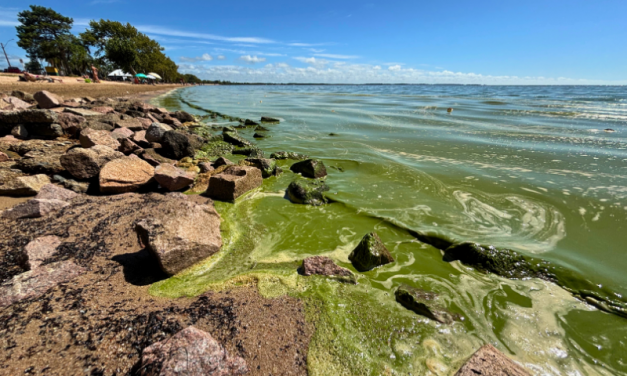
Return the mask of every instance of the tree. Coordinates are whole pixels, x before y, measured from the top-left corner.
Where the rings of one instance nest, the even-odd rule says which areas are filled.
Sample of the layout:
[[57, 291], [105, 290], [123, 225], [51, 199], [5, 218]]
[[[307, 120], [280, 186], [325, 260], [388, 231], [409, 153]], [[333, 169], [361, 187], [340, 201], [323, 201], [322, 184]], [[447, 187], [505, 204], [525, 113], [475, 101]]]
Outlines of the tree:
[[39, 59], [45, 59], [54, 66], [64, 68], [69, 71], [68, 62], [68, 58], [72, 35], [70, 31], [73, 23], [73, 19], [62, 15], [49, 8], [35, 5], [31, 5], [29, 10], [24, 10], [18, 14], [18, 20], [22, 25], [16, 26], [17, 34], [19, 40], [17, 45], [26, 50], [31, 61]]

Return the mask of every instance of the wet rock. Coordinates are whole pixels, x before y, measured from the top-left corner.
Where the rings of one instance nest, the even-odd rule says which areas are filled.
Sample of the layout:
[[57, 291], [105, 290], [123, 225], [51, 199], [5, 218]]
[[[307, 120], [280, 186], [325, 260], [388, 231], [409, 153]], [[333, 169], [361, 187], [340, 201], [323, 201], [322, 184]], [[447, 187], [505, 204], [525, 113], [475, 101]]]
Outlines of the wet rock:
[[46, 175], [40, 174], [39, 175], [29, 176], [23, 176], [17, 177], [6, 182], [2, 185], [0, 185], [0, 195], [15, 196], [34, 196], [40, 191], [43, 186], [50, 183], [50, 179]]
[[62, 241], [59, 237], [51, 235], [52, 236], [45, 236], [37, 238], [26, 245], [19, 263], [26, 269], [31, 270], [40, 266], [44, 260], [48, 259], [56, 252], [57, 248], [62, 242]]
[[69, 205], [70, 204], [65, 201], [54, 199], [31, 199], [31, 200], [21, 203], [10, 209], [6, 210], [2, 213], [2, 217], [15, 220], [15, 219], [28, 218], [38, 218], [46, 216], [55, 212]]
[[170, 115], [173, 117], [177, 119], [181, 122], [183, 123], [188, 122], [193, 122], [195, 121], [194, 117], [190, 114], [184, 111], [177, 111]]
[[294, 160], [304, 160], [309, 159], [309, 156], [303, 154], [292, 152], [280, 151], [278, 152], [272, 153], [270, 157], [277, 160], [293, 159]]
[[135, 191], [152, 180], [154, 173], [154, 168], [145, 161], [136, 157], [121, 157], [110, 162], [104, 165], [100, 172], [99, 178], [100, 186], [101, 193], [122, 193]]
[[322, 161], [315, 159], [309, 159], [300, 162], [294, 163], [290, 168], [290, 170], [296, 173], [300, 173], [302, 176], [312, 178], [321, 178], [327, 175], [326, 169]]
[[455, 320], [460, 316], [449, 312], [441, 306], [438, 300], [438, 294], [409, 286], [407, 285], [400, 285], [395, 292], [396, 301], [408, 309], [418, 314], [438, 322], [445, 324], [451, 324]]
[[152, 123], [148, 128], [146, 132], [146, 140], [150, 142], [154, 142], [159, 143], [163, 140], [165, 133], [172, 130], [170, 126], [160, 123]]
[[252, 145], [251, 142], [250, 142], [242, 137], [237, 133], [228, 131], [229, 132], [223, 132], [223, 135], [224, 141], [237, 146], [248, 146]]
[[487, 344], [482, 347], [470, 357], [458, 371], [454, 376], [531, 376], [524, 368], [513, 361], [491, 345]]
[[142, 122], [141, 122], [137, 119], [130, 119], [126, 120], [121, 120], [117, 122], [116, 122], [115, 126], [118, 128], [127, 128], [133, 131], [134, 132], [140, 131], [144, 129]]
[[11, 131], [11, 135], [19, 139], [27, 139], [28, 137], [28, 132], [25, 126], [23, 125], [16, 125]]
[[36, 92], [33, 96], [37, 103], [40, 108], [44, 109], [48, 109], [60, 106], [60, 101], [58, 97], [51, 93], [45, 90], [42, 91]]
[[249, 119], [245, 119], [244, 124], [246, 126], [257, 126], [260, 124], [256, 122]]
[[248, 372], [247, 366], [243, 358], [230, 356], [224, 347], [209, 334], [194, 327], [190, 326], [164, 341], [158, 342], [143, 350], [142, 355], [142, 376], [175, 376], [179, 375], [198, 376], [240, 376]]
[[138, 221], [136, 225], [136, 230], [141, 241], [157, 258], [163, 271], [169, 275], [173, 275], [194, 264], [212, 255], [220, 250], [222, 243], [220, 232], [220, 216], [212, 205], [202, 205], [189, 201], [183, 194], [176, 194], [181, 196], [170, 197], [170, 199], [180, 201], [178, 205], [170, 211], [163, 212], [161, 216], [148, 218]]
[[53, 199], [65, 201], [69, 201], [78, 196], [78, 194], [71, 190], [66, 189], [53, 184], [46, 184], [41, 188], [39, 192], [35, 197], [37, 199]]
[[340, 277], [348, 277], [348, 280], [354, 281], [354, 274], [349, 270], [339, 266], [334, 263], [333, 260], [325, 256], [312, 256], [304, 259], [301, 271], [303, 275], [307, 276], [318, 275]]
[[243, 161], [246, 165], [255, 167], [261, 170], [263, 178], [267, 178], [274, 175], [276, 168], [276, 162], [274, 159], [258, 158], [248, 158]]
[[120, 147], [120, 143], [116, 140], [112, 138], [110, 132], [103, 130], [95, 130], [87, 128], [80, 132], [79, 140], [82, 147], [87, 148], [98, 145], [102, 145], [110, 147], [112, 149], [116, 150]]
[[115, 127], [107, 123], [95, 120], [91, 120], [93, 121], [88, 121], [86, 124], [86, 128], [91, 128], [89, 129], [97, 130], [112, 131]]
[[85, 128], [86, 123], [86, 119], [84, 117], [76, 115], [69, 113], [63, 112], [58, 115], [58, 122], [62, 128], [65, 133], [72, 137], [77, 136], [83, 128]]
[[280, 120], [275, 118], [269, 117], [261, 117], [261, 122], [264, 123], [279, 123], [280, 121]]
[[231, 154], [235, 154], [244, 155], [252, 158], [264, 158], [264, 151], [259, 148], [255, 146], [247, 146], [245, 147], [235, 147]]
[[89, 149], [79, 148], [74, 148], [67, 151], [61, 158], [61, 164], [72, 176], [78, 179], [89, 179], [99, 175], [102, 167], [109, 162], [119, 158], [124, 157], [123, 153], [114, 150], [107, 146], [101, 145], [97, 145]]
[[155, 168], [155, 179], [161, 186], [170, 191], [176, 191], [184, 189], [193, 183], [196, 174], [178, 168], [171, 164], [163, 163]]
[[36, 298], [41, 296], [59, 284], [68, 282], [84, 273], [85, 269], [71, 261], [63, 261], [42, 266], [27, 272], [18, 275], [0, 285], [0, 310], [22, 300]]
[[379, 266], [394, 262], [393, 258], [375, 231], [364, 236], [358, 245], [349, 255], [349, 259], [358, 271], [363, 272], [371, 270]]
[[289, 184], [286, 192], [290, 201], [297, 204], [302, 204], [315, 206], [319, 206], [328, 203], [328, 199], [324, 196], [324, 192], [328, 191], [329, 187], [322, 181], [314, 181], [296, 180]]
[[231, 161], [223, 157], [218, 157], [213, 163], [213, 167], [216, 168], [217, 168], [224, 165], [233, 165], [235, 164]]
[[114, 129], [111, 133], [111, 137], [119, 141], [120, 143], [120, 140], [125, 138], [129, 138], [133, 136], [134, 132], [128, 128], [122, 127], [123, 128], [118, 128]]
[[118, 150], [124, 154], [126, 155], [135, 154], [140, 154], [142, 153], [144, 149], [135, 143], [131, 140], [127, 138], [124, 138], [119, 140], [119, 141], [121, 145], [119, 149]]
[[188, 139], [184, 134], [174, 131], [167, 131], [164, 135], [162, 141], [162, 151], [164, 155], [170, 158], [174, 159], [179, 160], [185, 157], [193, 157], [195, 152]]
[[260, 170], [254, 167], [246, 166], [230, 166], [221, 173], [217, 175], [212, 176], [209, 182], [209, 187], [206, 193], [207, 196], [216, 199], [226, 201], [233, 201], [240, 196], [245, 193], [260, 186], [263, 181], [262, 175]]
[[139, 156], [153, 166], [157, 166], [163, 163], [167, 163], [174, 164], [175, 161], [165, 157], [160, 154], [153, 148], [148, 148], [139, 154]]
[[253, 138], [259, 139], [266, 138], [266, 135], [258, 133], [254, 133]]
[[261, 125], [257, 126], [254, 130], [256, 132], [265, 132], [269, 131], [269, 129]]

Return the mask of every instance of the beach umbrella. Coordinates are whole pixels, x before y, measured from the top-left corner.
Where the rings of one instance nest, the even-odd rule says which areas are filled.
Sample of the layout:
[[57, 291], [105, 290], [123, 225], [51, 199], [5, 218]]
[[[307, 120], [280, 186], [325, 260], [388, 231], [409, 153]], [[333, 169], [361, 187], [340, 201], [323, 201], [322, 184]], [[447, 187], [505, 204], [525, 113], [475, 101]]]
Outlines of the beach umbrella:
[[144, 78], [148, 77], [146, 75], [142, 73], [138, 73], [137, 75], [136, 73], [136, 77], [140, 78]]
[[154, 75], [149, 74], [145, 76], [147, 77], [145, 78], [156, 80], [156, 77], [152, 76]]
[[162, 77], [157, 74], [153, 72], [150, 72], [149, 75], [152, 76], [156, 79], [162, 79]]

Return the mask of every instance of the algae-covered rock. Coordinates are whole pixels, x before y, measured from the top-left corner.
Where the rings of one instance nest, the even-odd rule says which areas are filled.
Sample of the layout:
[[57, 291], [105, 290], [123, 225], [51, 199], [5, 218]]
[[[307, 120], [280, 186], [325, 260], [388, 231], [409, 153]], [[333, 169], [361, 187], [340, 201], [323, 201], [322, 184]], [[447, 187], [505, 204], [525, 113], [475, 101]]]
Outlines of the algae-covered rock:
[[499, 249], [492, 246], [485, 246], [475, 243], [465, 242], [450, 246], [444, 250], [444, 260], [449, 262], [458, 260], [466, 265], [471, 266], [484, 273], [493, 273], [503, 277], [512, 279], [537, 278], [555, 283], [584, 301], [604, 311], [627, 317], [627, 303], [621, 295], [599, 284], [594, 283], [578, 273], [563, 267], [553, 264], [548, 261], [523, 255], [515, 251], [507, 249]]
[[248, 146], [252, 145], [250, 141], [247, 140], [242, 137], [236, 132], [228, 131], [224, 131], [223, 134], [224, 141], [233, 145], [238, 146]]
[[334, 278], [344, 282], [356, 283], [355, 275], [349, 270], [335, 264], [331, 258], [324, 256], [314, 256], [305, 258], [299, 272], [306, 276], [320, 275]]
[[309, 159], [309, 156], [302, 154], [294, 152], [279, 151], [279, 152], [272, 153], [270, 157], [277, 160], [293, 159], [294, 160], [304, 160]]
[[439, 304], [438, 294], [409, 286], [404, 284], [399, 286], [395, 292], [396, 301], [408, 309], [413, 311], [418, 314], [444, 324], [450, 324], [459, 316], [449, 312]]
[[262, 185], [263, 182], [261, 173], [259, 169], [249, 166], [230, 166], [221, 173], [210, 178], [209, 185], [206, 194], [209, 198], [225, 201], [233, 201], [237, 198], [245, 193]]
[[365, 235], [355, 249], [349, 254], [349, 259], [357, 270], [361, 272], [369, 271], [379, 266], [394, 262], [393, 258], [381, 240], [375, 232], [373, 232]]
[[259, 148], [255, 146], [247, 146], [245, 147], [236, 147], [232, 152], [232, 154], [246, 155], [246, 156], [254, 158], [264, 158], [264, 151]]
[[249, 166], [255, 167], [261, 170], [263, 178], [267, 178], [275, 174], [276, 166], [276, 162], [274, 159], [258, 158], [246, 158], [243, 163]]
[[205, 158], [232, 154], [234, 147], [233, 145], [223, 141], [210, 141], [202, 146], [196, 156], [197, 157], [203, 157]]
[[311, 178], [321, 178], [326, 176], [327, 172], [323, 162], [317, 159], [309, 159], [293, 164], [290, 168], [292, 172], [299, 173], [303, 176]]
[[298, 180], [291, 182], [287, 189], [287, 195], [290, 201], [297, 204], [302, 204], [315, 206], [319, 206], [328, 203], [328, 199], [322, 194], [330, 189], [323, 181], [313, 181]]

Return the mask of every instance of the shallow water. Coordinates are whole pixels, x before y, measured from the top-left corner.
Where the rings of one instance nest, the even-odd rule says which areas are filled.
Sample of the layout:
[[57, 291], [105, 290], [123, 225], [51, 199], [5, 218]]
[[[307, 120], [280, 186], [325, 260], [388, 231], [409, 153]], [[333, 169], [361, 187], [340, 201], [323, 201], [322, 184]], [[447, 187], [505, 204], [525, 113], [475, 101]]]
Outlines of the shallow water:
[[[537, 374], [594, 375], [627, 374], [627, 319], [596, 310], [553, 284], [537, 280], [513, 281], [479, 273], [461, 264], [443, 262], [440, 251], [417, 241], [405, 229], [435, 233], [459, 241], [472, 241], [511, 248], [567, 267], [623, 296], [627, 295], [627, 259], [624, 255], [627, 237], [627, 87], [555, 87], [377, 86], [238, 86], [188, 88], [158, 99], [161, 105], [201, 115], [206, 113], [187, 104], [238, 117], [256, 119], [263, 115], [281, 118], [281, 124], [269, 125], [271, 137], [256, 142], [268, 154], [281, 150], [300, 152], [324, 160], [329, 174], [327, 181], [335, 203], [317, 208], [290, 204], [283, 192], [294, 176], [289, 170], [280, 177], [265, 179], [262, 189], [233, 204], [217, 203], [226, 225], [224, 254], [179, 277], [153, 287], [152, 293], [170, 295], [199, 293], [211, 283], [244, 274], [263, 273], [282, 276], [286, 292], [324, 302], [318, 313], [331, 333], [320, 333], [311, 349], [310, 368], [313, 374], [336, 373], [449, 375], [462, 360], [485, 342], [493, 343]], [[306, 256], [324, 254], [350, 268], [347, 256], [365, 233], [376, 230], [397, 261], [361, 275], [357, 287], [319, 279], [311, 282], [293, 274], [293, 265]], [[407, 312], [393, 301], [393, 290], [402, 282], [439, 292], [465, 320], [450, 327], [440, 326]], [[241, 132], [252, 141], [252, 130]], [[366, 319], [372, 315], [386, 319]]]

